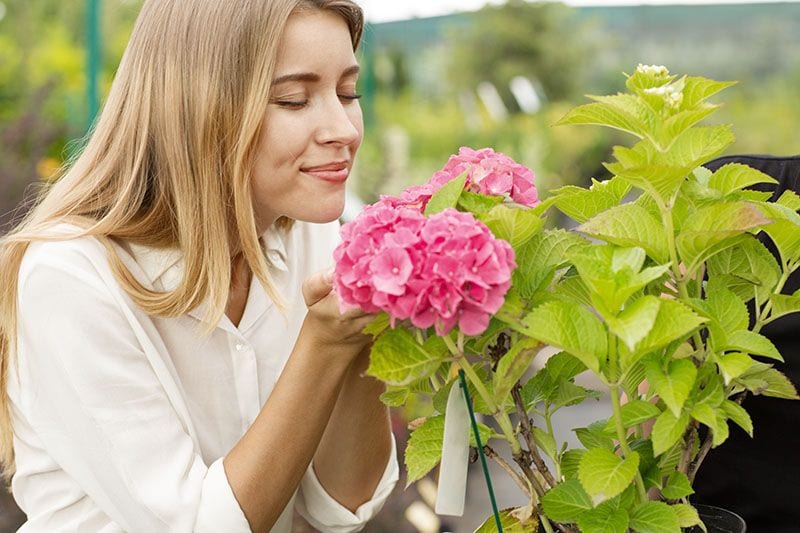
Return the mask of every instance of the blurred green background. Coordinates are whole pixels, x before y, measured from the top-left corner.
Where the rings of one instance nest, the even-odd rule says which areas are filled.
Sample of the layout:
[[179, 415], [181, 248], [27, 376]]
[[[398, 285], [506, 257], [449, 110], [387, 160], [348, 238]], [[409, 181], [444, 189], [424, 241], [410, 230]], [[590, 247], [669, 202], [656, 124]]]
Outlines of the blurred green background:
[[[607, 94], [623, 88], [624, 75], [639, 63], [667, 65], [672, 72], [741, 82], [717, 99], [726, 105], [712, 120], [732, 123], [738, 140], [728, 153], [800, 154], [800, 3], [578, 7], [511, 0], [505, 5], [485, 8], [477, 12], [367, 25], [361, 54], [366, 132], [350, 191], [364, 203], [424, 181], [462, 146], [492, 146], [534, 169], [541, 195], [560, 185], [588, 183], [590, 177], [604, 178], [601, 162], [608, 159], [612, 145], [621, 141], [620, 134], [595, 128], [550, 127], [571, 107], [584, 101], [583, 94]], [[87, 74], [91, 66], [87, 30], [91, 3], [98, 4], [98, 99], [108, 90], [142, 0], [0, 0], [0, 234], [8, 230], [13, 220], [23, 213], [22, 198], [53, 177], [65, 160], [78, 149], [93, 114]], [[401, 513], [417, 496], [410, 490], [397, 496], [405, 502], [384, 511], [368, 531], [413, 531]], [[20, 517], [6, 499], [0, 499], [0, 532]], [[401, 450], [405, 423], [401, 418], [395, 428]]]

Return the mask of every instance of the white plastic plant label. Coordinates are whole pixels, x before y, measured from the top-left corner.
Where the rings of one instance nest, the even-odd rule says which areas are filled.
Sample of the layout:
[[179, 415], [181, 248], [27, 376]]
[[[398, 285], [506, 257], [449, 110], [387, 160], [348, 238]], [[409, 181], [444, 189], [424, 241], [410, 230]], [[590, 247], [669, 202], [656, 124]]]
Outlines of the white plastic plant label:
[[435, 512], [441, 515], [462, 516], [464, 511], [466, 491], [467, 473], [469, 461], [469, 442], [470, 420], [462, 388], [457, 378], [450, 389], [445, 415], [444, 433], [441, 462]]

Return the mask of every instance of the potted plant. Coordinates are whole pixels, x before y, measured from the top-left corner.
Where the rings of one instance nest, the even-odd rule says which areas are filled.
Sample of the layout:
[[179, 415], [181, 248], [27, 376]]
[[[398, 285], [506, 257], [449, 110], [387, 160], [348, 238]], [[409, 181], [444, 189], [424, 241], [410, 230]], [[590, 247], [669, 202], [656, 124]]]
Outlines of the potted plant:
[[[443, 459], [463, 477], [459, 464], [449, 459], [467, 438], [455, 389], [467, 390], [468, 407], [495, 424], [473, 424], [471, 443], [502, 466], [529, 500], [529, 505], [491, 516], [480, 530], [676, 532], [704, 524], [689, 500], [693, 480], [709, 450], [727, 440], [730, 422], [752, 435], [752, 421], [740, 402], [748, 393], [798, 399], [795, 387], [769, 363], [782, 357], [761, 332], [762, 326], [800, 309], [800, 296], [781, 293], [790, 274], [800, 267], [800, 196], [788, 191], [775, 202], [747, 187], [775, 180], [745, 165], [729, 164], [712, 173], [702, 165], [723, 152], [734, 140], [729, 125], [697, 125], [718, 108], [707, 99], [733, 84], [696, 77], [675, 77], [663, 67], [639, 65], [626, 81], [628, 93], [597, 97], [567, 114], [558, 124], [597, 124], [628, 132], [638, 139], [631, 147], [614, 147], [614, 161], [605, 165], [613, 177], [584, 188], [567, 185], [538, 202], [532, 172], [490, 149], [464, 149], [425, 185], [409, 188], [400, 197], [385, 197], [343, 228], [334, 281], [343, 305], [380, 313], [367, 331], [375, 337], [368, 373], [389, 384], [383, 398], [389, 406], [402, 406], [414, 395], [429, 401], [430, 415], [412, 431], [405, 457], [409, 484], [425, 475]], [[552, 431], [551, 421], [561, 409], [597, 397], [599, 393], [575, 384], [575, 376], [590, 371], [610, 394], [612, 408], [607, 417], [575, 431], [583, 447], [569, 450]], [[556, 209], [579, 225], [574, 231], [545, 225], [547, 213]], [[533, 376], [528, 370], [545, 344], [559, 349]], [[756, 236], [765, 234], [779, 252], [774, 257]], [[510, 461], [497, 452], [504, 446], [510, 451]]]

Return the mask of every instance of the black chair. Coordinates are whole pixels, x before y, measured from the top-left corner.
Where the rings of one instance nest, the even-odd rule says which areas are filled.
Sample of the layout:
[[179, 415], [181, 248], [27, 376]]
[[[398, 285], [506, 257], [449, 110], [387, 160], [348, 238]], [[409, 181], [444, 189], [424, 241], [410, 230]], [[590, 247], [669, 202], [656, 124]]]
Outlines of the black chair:
[[[727, 508], [741, 515], [748, 523], [748, 531], [778, 533], [800, 533], [800, 402], [758, 396], [748, 398], [744, 404], [754, 421], [754, 440], [737, 427], [732, 427], [730, 439], [710, 453], [698, 472], [693, 501]], [[761, 190], [773, 192], [773, 199], [777, 199], [785, 190], [792, 190], [800, 194], [800, 156], [778, 157], [755, 155], [719, 157], [704, 166], [713, 171], [728, 163], [742, 163], [768, 174], [778, 181], [777, 185], [756, 187]], [[786, 363], [775, 366], [800, 389], [800, 316], [795, 315], [782, 318], [764, 328], [763, 333], [771, 339], [785, 358]], [[800, 272], [796, 272], [790, 279], [784, 292], [793, 292], [800, 288]], [[768, 239], [763, 241], [775, 253]]]

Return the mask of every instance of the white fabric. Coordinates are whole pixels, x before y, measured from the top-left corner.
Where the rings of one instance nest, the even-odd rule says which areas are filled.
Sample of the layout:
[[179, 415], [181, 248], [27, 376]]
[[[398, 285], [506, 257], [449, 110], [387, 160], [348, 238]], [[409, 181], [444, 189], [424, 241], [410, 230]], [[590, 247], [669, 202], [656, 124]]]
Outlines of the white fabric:
[[[11, 483], [15, 498], [29, 519], [20, 531], [243, 532], [250, 529], [228, 483], [221, 460], [252, 423], [284, 368], [306, 312], [300, 288], [307, 275], [330, 266], [333, 248], [338, 241], [338, 224], [315, 225], [298, 222], [288, 234], [265, 238], [265, 250], [275, 282], [288, 303], [287, 315], [281, 315], [254, 279], [240, 325], [236, 327], [224, 316], [210, 336], [201, 334], [199, 319], [203, 305], [184, 316], [168, 319], [150, 317], [133, 304], [112, 275], [103, 246], [92, 237], [33, 244], [26, 253], [19, 276], [19, 308], [18, 366], [11, 369], [9, 388], [15, 427], [16, 473]], [[300, 487], [271, 531], [281, 533], [291, 531], [293, 505], [318, 530], [345, 533], [357, 531], [379, 511], [397, 481], [399, 469], [394, 450], [373, 498], [352, 513], [325, 492], [310, 465]], [[179, 282], [183, 266], [180, 252], [119, 245], [121, 258], [140, 281], [157, 290], [169, 290]], [[57, 232], [73, 231], [67, 226], [58, 226]]]

